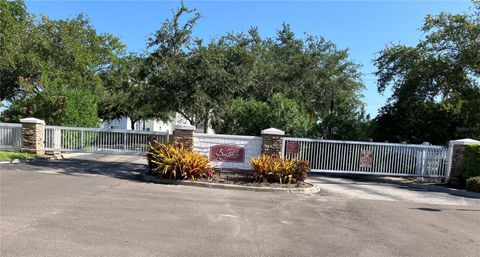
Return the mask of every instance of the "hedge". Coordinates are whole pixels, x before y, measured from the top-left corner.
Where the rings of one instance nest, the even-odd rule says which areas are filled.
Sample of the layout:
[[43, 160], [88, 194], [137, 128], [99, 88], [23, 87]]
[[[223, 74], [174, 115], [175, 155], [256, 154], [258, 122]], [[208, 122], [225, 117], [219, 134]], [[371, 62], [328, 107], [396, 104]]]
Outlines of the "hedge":
[[464, 153], [463, 168], [461, 176], [462, 180], [465, 181], [471, 177], [480, 176], [480, 145], [468, 145], [465, 150]]

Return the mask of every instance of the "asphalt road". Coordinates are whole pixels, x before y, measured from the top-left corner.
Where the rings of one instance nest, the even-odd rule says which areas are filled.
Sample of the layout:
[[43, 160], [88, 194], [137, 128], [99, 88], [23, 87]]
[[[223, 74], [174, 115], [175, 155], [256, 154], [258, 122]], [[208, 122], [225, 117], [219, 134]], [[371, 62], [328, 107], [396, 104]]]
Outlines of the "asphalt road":
[[459, 205], [432, 204], [399, 200], [373, 200], [347, 196], [330, 191], [310, 196], [282, 193], [251, 192], [152, 184], [139, 181], [138, 171], [145, 167], [141, 161], [125, 160], [126, 156], [112, 161], [74, 159], [45, 163], [23, 164], [0, 164], [0, 250], [1, 256], [370, 256], [477, 256], [480, 251], [480, 206], [474, 201], [463, 202]]

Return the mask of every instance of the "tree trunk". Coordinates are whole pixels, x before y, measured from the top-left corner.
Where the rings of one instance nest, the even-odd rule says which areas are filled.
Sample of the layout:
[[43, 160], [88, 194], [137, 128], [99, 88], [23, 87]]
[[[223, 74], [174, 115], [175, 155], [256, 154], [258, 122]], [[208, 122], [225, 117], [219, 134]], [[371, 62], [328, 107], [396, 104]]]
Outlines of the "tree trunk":
[[131, 119], [131, 130], [135, 130], [135, 126], [136, 120]]
[[207, 109], [206, 114], [204, 121], [204, 133], [206, 134], [208, 133], [209, 123], [209, 112]]

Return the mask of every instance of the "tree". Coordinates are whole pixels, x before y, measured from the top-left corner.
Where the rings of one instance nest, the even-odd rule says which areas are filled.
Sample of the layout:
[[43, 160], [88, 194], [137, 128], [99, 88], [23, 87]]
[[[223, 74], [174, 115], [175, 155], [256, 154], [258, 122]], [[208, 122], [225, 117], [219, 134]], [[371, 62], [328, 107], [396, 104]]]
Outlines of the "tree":
[[[173, 15], [173, 19], [167, 19], [162, 25], [160, 29], [155, 32], [153, 37], [149, 38], [148, 45], [153, 51], [147, 56], [145, 68], [143, 75], [148, 83], [150, 92], [157, 98], [151, 98], [152, 104], [157, 111], [173, 111], [181, 113], [190, 123], [195, 124], [193, 115], [188, 115], [188, 109], [195, 109], [195, 107], [189, 104], [196, 92], [190, 83], [187, 72], [188, 59], [185, 50], [190, 48], [192, 43], [191, 35], [193, 27], [198, 19], [200, 18], [200, 14], [194, 9], [188, 9], [182, 2], [180, 7]], [[193, 17], [187, 18], [186, 22], [181, 24], [181, 17], [186, 14], [193, 14]]]
[[[170, 119], [170, 113], [162, 111], [158, 113], [151, 103], [154, 101], [161, 101], [162, 98], [151, 96], [146, 84], [142, 79], [140, 74], [144, 68], [144, 60], [142, 56], [131, 54], [121, 59], [119, 62], [109, 67], [108, 71], [102, 73], [101, 76], [105, 86], [105, 91], [99, 103], [99, 116], [106, 120], [112, 120], [124, 117], [129, 117], [131, 121], [131, 129], [134, 129], [135, 123], [140, 120], [152, 118], [160, 119], [164, 121]], [[152, 101], [145, 100], [152, 98]]]
[[[38, 18], [26, 11], [23, 1], [12, 2], [8, 1], [0, 1], [0, 20], [1, 24], [0, 41], [0, 100], [6, 100], [13, 103], [10, 108], [15, 108], [19, 100], [32, 99], [35, 103], [37, 113], [46, 113], [53, 110], [39, 110], [52, 106], [41, 104], [45, 101], [38, 100], [41, 96], [65, 94], [70, 96], [69, 104], [80, 104], [84, 102], [72, 100], [83, 98], [75, 92], [84, 94], [92, 99], [92, 106], [96, 106], [98, 101], [104, 90], [104, 83], [100, 75], [114, 65], [124, 53], [125, 47], [118, 38], [106, 33], [99, 34], [91, 24], [89, 20], [81, 14], [72, 19], [58, 20], [52, 20], [45, 16]], [[98, 125], [98, 114], [87, 112], [92, 115], [91, 120], [96, 120], [96, 123], [86, 122], [87, 117], [70, 120], [79, 122], [78, 124], [66, 122], [59, 116], [51, 116], [58, 120], [51, 120], [52, 124], [79, 126], [90, 124], [94, 127]], [[27, 88], [35, 90], [37, 96], [30, 98], [32, 91], [23, 91]], [[29, 81], [30, 87], [24, 87], [25, 79]], [[73, 109], [79, 110], [83, 106], [79, 105]], [[84, 115], [80, 111], [78, 115]]]
[[[181, 8], [175, 13], [172, 19], [165, 22], [149, 44], [156, 49], [148, 56], [146, 78], [156, 95], [169, 97], [156, 109], [168, 109], [180, 113], [194, 126], [202, 122], [208, 124], [213, 114], [218, 115], [233, 104], [238, 104], [237, 99], [242, 99], [247, 103], [253, 104], [252, 108], [260, 107], [255, 101], [272, 103], [275, 95], [280, 94], [288, 95], [288, 103], [294, 101], [310, 120], [321, 122], [328, 116], [333, 117], [342, 113], [343, 117], [340, 116], [321, 126], [311, 126], [307, 134], [314, 136], [321, 135], [330, 136], [333, 131], [340, 131], [334, 121], [340, 120], [345, 123], [364, 119], [362, 110], [363, 104], [359, 92], [363, 87], [357, 65], [349, 60], [348, 50], [338, 50], [334, 44], [319, 37], [308, 36], [304, 39], [296, 38], [289, 25], [284, 24], [275, 38], [261, 38], [256, 28], [251, 28], [247, 33], [227, 34], [211, 41], [206, 45], [200, 40], [191, 38], [193, 28], [200, 15], [196, 10], [187, 8], [182, 4]], [[229, 131], [228, 124], [220, 125], [221, 120], [214, 117], [217, 128], [224, 127], [221, 131]], [[183, 25], [179, 25], [179, 20], [187, 20]], [[189, 18], [180, 18], [186, 14], [190, 14]], [[344, 117], [351, 114], [356, 114], [350, 118]]]
[[262, 129], [273, 127], [283, 130], [288, 134], [298, 136], [307, 136], [315, 125], [315, 121], [311, 117], [296, 101], [288, 98], [284, 95], [279, 93], [274, 95], [269, 102], [264, 102], [252, 99], [248, 100], [236, 99], [224, 109], [215, 114], [215, 119], [213, 123], [213, 127], [216, 132], [227, 134], [252, 135], [259, 135]]
[[95, 98], [89, 90], [73, 89], [51, 82], [46, 78], [42, 78], [42, 86], [40, 87], [38, 83], [28, 78], [23, 78], [18, 81], [22, 90], [11, 103], [7, 110], [3, 111], [1, 120], [5, 122], [19, 122], [20, 119], [26, 117], [35, 117], [43, 120], [50, 125], [93, 127], [98, 126], [97, 109]]
[[388, 102], [376, 119], [375, 137], [379, 140], [420, 142], [427, 141], [434, 143], [445, 143], [449, 140], [461, 137], [480, 137], [480, 43], [478, 39], [480, 35], [480, 2], [474, 2], [475, 9], [473, 13], [455, 14], [442, 13], [437, 16], [426, 16], [422, 31], [427, 35], [414, 48], [401, 45], [392, 45], [383, 50], [375, 60], [375, 64], [379, 70], [375, 73], [378, 77], [377, 85], [380, 92], [391, 86], [393, 93]]
[[25, 32], [31, 29], [32, 24], [30, 15], [27, 13], [24, 2], [23, 0], [15, 1], [11, 1], [1, 0], [0, 3], [0, 101], [12, 97], [16, 92], [19, 86], [18, 87], [17, 81], [18, 77], [28, 72], [32, 72], [32, 69], [25, 63], [28, 63], [28, 57], [24, 54], [27, 48], [26, 42], [29, 38]]

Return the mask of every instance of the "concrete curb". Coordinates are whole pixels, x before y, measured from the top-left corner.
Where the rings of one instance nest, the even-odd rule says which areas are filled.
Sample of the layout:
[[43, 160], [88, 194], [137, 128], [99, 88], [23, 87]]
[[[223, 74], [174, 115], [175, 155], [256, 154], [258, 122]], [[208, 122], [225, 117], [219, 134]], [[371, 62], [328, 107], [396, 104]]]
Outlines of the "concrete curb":
[[414, 184], [413, 184], [408, 184], [406, 185], [415, 188], [428, 190], [432, 191], [448, 193], [452, 195], [471, 198], [476, 198], [480, 199], [480, 193], [478, 193], [461, 189], [458, 189], [446, 187], [435, 185]]
[[12, 164], [25, 162], [25, 160], [23, 159], [12, 159], [10, 160], [0, 160], [0, 164]]
[[192, 186], [196, 187], [211, 188], [225, 189], [238, 190], [248, 191], [263, 192], [282, 192], [304, 194], [312, 194], [317, 193], [321, 191], [320, 186], [312, 184], [312, 187], [306, 188], [277, 188], [257, 187], [237, 185], [226, 184], [214, 183], [195, 181], [177, 181], [166, 179], [162, 179], [151, 176], [146, 174], [143, 171], [141, 174], [143, 179], [148, 182], [171, 185]]

